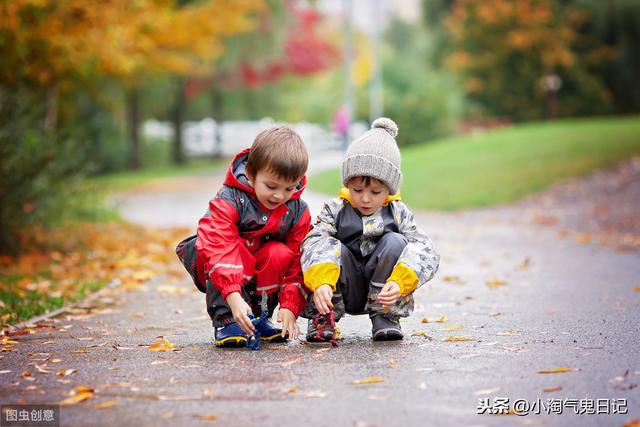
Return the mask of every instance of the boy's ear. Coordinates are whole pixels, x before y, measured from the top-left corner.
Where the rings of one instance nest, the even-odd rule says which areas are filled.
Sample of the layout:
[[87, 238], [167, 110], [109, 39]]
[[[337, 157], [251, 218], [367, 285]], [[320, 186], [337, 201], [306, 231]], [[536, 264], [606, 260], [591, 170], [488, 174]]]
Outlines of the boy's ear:
[[245, 169], [245, 170], [247, 177], [251, 183], [254, 179], [254, 175], [250, 167], [247, 166]]

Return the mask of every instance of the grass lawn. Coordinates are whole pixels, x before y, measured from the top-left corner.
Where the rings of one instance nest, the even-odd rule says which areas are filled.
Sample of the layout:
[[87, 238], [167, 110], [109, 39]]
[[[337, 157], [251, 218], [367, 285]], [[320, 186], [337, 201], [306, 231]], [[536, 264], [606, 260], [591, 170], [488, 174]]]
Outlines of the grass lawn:
[[216, 160], [208, 159], [192, 159], [186, 165], [180, 166], [165, 164], [139, 170], [124, 171], [92, 177], [87, 179], [87, 184], [104, 189], [108, 192], [128, 190], [147, 182], [162, 179], [184, 176], [188, 176], [201, 173], [204, 174], [213, 172], [219, 169], [226, 169], [229, 163], [230, 159], [225, 158]]
[[[625, 117], [570, 120], [525, 124], [485, 133], [456, 137], [402, 149], [402, 165], [404, 180], [401, 189], [403, 200], [413, 208], [452, 210], [511, 202], [531, 193], [538, 192], [563, 179], [587, 174], [595, 170], [612, 166], [618, 162], [640, 154], [640, 117]], [[334, 195], [340, 187], [340, 170], [336, 169], [312, 176], [309, 181], [310, 189]]]

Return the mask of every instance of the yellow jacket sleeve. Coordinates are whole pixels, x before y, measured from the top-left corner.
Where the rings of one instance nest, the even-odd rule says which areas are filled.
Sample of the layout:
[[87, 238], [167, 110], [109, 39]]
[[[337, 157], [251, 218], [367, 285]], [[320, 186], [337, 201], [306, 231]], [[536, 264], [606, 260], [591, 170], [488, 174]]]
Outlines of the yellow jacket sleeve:
[[336, 286], [340, 273], [340, 268], [338, 265], [331, 263], [320, 263], [312, 266], [304, 273], [304, 279], [305, 285], [310, 291], [315, 292], [316, 289], [322, 285], [327, 284], [331, 286], [333, 291], [336, 292]]
[[397, 283], [400, 288], [400, 295], [405, 296], [416, 290], [419, 282], [419, 277], [412, 269], [402, 262], [399, 262], [394, 268], [391, 274], [387, 280], [387, 283], [392, 281]]

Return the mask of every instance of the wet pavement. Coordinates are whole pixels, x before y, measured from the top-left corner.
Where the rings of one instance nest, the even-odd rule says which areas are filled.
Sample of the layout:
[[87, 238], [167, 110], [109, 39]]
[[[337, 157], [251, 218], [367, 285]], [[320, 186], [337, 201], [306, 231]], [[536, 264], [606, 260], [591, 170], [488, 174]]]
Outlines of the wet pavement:
[[[564, 237], [556, 225], [535, 221], [537, 213], [524, 204], [449, 214], [425, 212], [416, 216], [442, 255], [440, 270], [433, 281], [416, 292], [416, 312], [401, 323], [407, 338], [395, 343], [373, 343], [367, 316], [348, 316], [339, 323], [343, 337], [335, 349], [327, 344], [310, 345], [301, 340], [284, 344], [265, 344], [260, 351], [216, 349], [212, 343], [213, 330], [205, 310], [204, 295], [194, 290], [187, 277], [174, 281], [157, 279], [133, 290], [105, 289], [94, 303], [33, 329], [34, 333], [12, 337], [18, 344], [4, 344], [0, 358], [0, 401], [4, 403], [58, 403], [76, 386], [89, 386], [95, 393], [89, 400], [61, 408], [61, 426], [133, 425], [138, 426], [210, 425], [219, 426], [492, 426], [496, 425], [591, 426], [621, 426], [640, 417], [640, 254], [622, 252], [591, 242]], [[203, 213], [221, 175], [168, 182], [149, 200], [134, 194], [121, 200], [124, 215], [134, 221], [137, 215], [153, 219], [155, 226], [190, 225]], [[158, 335], [168, 339], [179, 351], [151, 352], [148, 346], [159, 341]], [[316, 212], [325, 196], [307, 193], [306, 197]], [[490, 415], [508, 406], [530, 415]], [[78, 369], [64, 378], [55, 374], [61, 369]], [[99, 404], [115, 401], [113, 406], [97, 410]], [[192, 197], [193, 206], [177, 202]], [[538, 373], [563, 368], [565, 372]]]

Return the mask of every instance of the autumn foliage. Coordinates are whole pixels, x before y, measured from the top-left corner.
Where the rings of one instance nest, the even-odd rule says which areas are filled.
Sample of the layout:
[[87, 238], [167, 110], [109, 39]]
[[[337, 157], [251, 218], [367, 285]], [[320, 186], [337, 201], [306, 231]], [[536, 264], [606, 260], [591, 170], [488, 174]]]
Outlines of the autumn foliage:
[[[564, 93], [580, 91], [583, 103], [586, 99], [606, 105], [608, 95], [602, 84], [588, 74], [589, 67], [612, 58], [614, 51], [606, 46], [594, 44], [584, 39], [579, 29], [590, 22], [592, 16], [583, 9], [551, 0], [499, 0], [488, 2], [477, 0], [462, 0], [455, 2], [447, 23], [454, 48], [448, 59], [448, 65], [462, 75], [464, 87], [469, 97], [485, 110], [496, 115], [513, 117], [517, 119], [535, 119], [544, 117], [548, 107], [545, 89], [542, 83], [543, 76], [558, 75], [565, 86]], [[573, 104], [571, 99], [560, 99], [560, 115], [572, 115], [580, 112], [580, 106]]]

